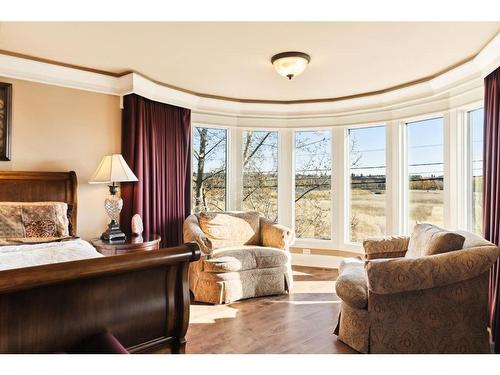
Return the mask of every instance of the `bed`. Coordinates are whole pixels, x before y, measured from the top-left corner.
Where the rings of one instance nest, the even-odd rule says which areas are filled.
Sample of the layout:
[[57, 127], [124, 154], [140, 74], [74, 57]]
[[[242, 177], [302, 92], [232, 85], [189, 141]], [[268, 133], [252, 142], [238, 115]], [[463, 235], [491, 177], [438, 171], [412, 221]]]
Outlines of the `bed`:
[[[58, 353], [67, 352], [89, 337], [106, 332], [112, 333], [130, 353], [183, 353], [185, 349], [185, 336], [189, 321], [189, 291], [187, 277], [189, 262], [200, 259], [200, 249], [193, 243], [151, 252], [134, 253], [101, 258], [84, 240], [71, 239], [43, 244], [17, 244], [0, 247], [0, 353]], [[70, 210], [68, 216], [70, 223], [69, 234], [75, 236], [77, 232], [77, 180], [75, 172], [22, 172], [0, 171], [0, 202], [65, 202]]]

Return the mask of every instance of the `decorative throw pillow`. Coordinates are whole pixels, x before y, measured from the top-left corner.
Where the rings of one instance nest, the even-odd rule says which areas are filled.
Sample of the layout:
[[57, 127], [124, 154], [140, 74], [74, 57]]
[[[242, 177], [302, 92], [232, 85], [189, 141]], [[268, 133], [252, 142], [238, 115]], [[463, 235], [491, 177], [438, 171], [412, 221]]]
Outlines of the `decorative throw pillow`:
[[55, 221], [49, 220], [37, 220], [33, 221], [25, 222], [26, 237], [30, 238], [33, 237], [57, 237], [57, 229]]
[[231, 246], [250, 245], [260, 245], [260, 214], [257, 212], [203, 212], [198, 215], [200, 227], [212, 245], [212, 249]]
[[410, 258], [414, 258], [423, 256], [434, 255], [462, 249], [465, 239], [465, 237], [455, 232], [450, 232], [431, 224], [417, 224], [414, 228], [409, 240], [408, 249], [405, 257]]
[[67, 215], [67, 204], [63, 202], [0, 202], [0, 238], [12, 239], [13, 238], [50, 238], [67, 237], [69, 234], [69, 223]]
[[20, 206], [12, 206], [8, 205], [0, 204], [0, 238], [17, 238], [24, 237], [24, 228], [22, 220], [22, 211]]

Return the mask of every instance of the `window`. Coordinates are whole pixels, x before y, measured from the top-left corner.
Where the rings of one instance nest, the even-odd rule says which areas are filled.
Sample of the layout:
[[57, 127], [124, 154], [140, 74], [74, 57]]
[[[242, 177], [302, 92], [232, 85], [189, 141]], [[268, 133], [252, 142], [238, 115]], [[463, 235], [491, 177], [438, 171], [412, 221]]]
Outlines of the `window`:
[[193, 127], [193, 145], [192, 169], [193, 173], [192, 178], [192, 208], [193, 212], [209, 211], [224, 211], [226, 208], [226, 176], [227, 130], [225, 129], [198, 127]]
[[482, 234], [482, 202], [483, 180], [483, 123], [484, 111], [483, 108], [468, 112], [468, 117], [470, 140], [470, 159], [471, 181], [471, 195], [470, 199], [471, 205], [471, 230], [478, 234]]
[[278, 133], [274, 131], [244, 131], [243, 135], [242, 145], [243, 181], [242, 209], [259, 211], [271, 220], [277, 222], [278, 216]]
[[442, 226], [444, 218], [443, 177], [444, 170], [443, 153], [443, 118], [436, 118], [427, 120], [408, 123], [407, 128], [408, 164], [408, 216], [409, 214], [408, 228], [411, 233], [415, 223], [424, 222]]
[[331, 164], [332, 160], [331, 153], [331, 131], [296, 131], [295, 136], [295, 229], [298, 238], [331, 239]]
[[369, 237], [386, 235], [386, 215], [385, 211], [386, 201], [386, 131], [384, 125], [376, 127], [357, 128], [349, 130], [349, 157], [350, 179], [350, 196], [349, 225], [350, 233], [349, 237], [351, 242], [358, 243]]

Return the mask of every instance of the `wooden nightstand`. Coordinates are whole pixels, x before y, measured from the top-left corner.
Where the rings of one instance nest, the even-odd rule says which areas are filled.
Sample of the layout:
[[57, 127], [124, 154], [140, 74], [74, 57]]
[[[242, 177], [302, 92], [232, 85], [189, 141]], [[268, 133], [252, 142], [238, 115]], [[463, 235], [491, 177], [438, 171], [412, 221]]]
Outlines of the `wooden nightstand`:
[[110, 243], [101, 240], [100, 238], [91, 240], [91, 244], [95, 247], [97, 251], [106, 256], [120, 255], [132, 252], [158, 250], [160, 246], [161, 237], [154, 234], [143, 234], [142, 238], [127, 236], [126, 241], [114, 242]]

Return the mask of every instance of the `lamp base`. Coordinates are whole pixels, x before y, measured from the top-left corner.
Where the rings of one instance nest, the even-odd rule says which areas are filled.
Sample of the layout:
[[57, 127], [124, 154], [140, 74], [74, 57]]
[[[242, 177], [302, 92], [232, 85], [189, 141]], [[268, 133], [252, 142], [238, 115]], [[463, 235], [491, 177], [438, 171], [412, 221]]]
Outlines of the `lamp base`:
[[108, 225], [108, 229], [101, 235], [101, 240], [108, 242], [115, 242], [124, 241], [126, 240], [126, 236], [120, 229], [119, 225], [116, 221], [112, 220]]

